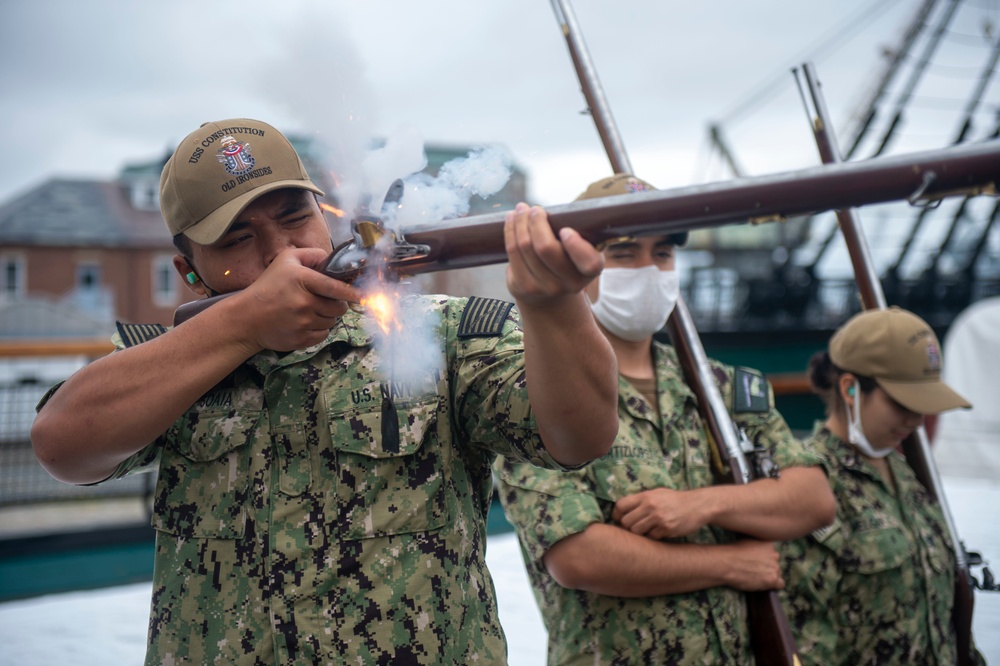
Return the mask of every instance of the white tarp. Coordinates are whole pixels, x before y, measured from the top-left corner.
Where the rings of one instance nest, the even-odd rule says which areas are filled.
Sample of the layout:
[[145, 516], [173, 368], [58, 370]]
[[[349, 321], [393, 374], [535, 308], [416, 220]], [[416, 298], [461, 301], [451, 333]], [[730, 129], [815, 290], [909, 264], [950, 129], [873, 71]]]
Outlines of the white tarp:
[[934, 456], [941, 474], [953, 476], [1000, 479], [1000, 296], [976, 302], [961, 313], [954, 321], [943, 342], [943, 380], [974, 405], [972, 410], [956, 410], [942, 414], [939, 418], [933, 445]]
[[[75, 666], [140, 665], [144, 654], [151, 582], [99, 590], [52, 595], [0, 604], [0, 666], [41, 666], [68, 664]], [[500, 618], [509, 643], [509, 665], [514, 666], [545, 666], [547, 635], [533, 597], [514, 533], [489, 534], [486, 559], [496, 586]], [[995, 574], [1000, 560], [1000, 531], [995, 527], [1000, 520], [1000, 481], [992, 481], [944, 478], [943, 483], [960, 537], [970, 550], [978, 551], [989, 561]], [[974, 630], [975, 642], [989, 664], [1000, 664], [1000, 593], [975, 591]], [[972, 573], [981, 579], [981, 570], [977, 568]]]

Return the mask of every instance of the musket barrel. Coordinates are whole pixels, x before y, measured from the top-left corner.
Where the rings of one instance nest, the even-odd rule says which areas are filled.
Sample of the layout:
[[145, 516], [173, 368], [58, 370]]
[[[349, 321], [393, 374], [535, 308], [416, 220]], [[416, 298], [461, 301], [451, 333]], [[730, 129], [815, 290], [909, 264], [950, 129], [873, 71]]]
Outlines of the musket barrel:
[[[839, 208], [836, 213], [838, 225], [845, 240], [863, 304], [866, 309], [886, 307], [886, 302], [862, 227], [854, 207]], [[819, 90], [819, 82], [810, 63], [804, 63], [803, 71], [815, 110], [816, 116], [813, 121], [813, 133], [821, 159], [824, 164], [838, 164], [843, 162], [836, 140], [824, 99]]]
[[600, 137], [614, 172], [635, 175], [624, 147], [624, 143], [618, 130], [591, 57], [584, 41], [572, 7], [567, 0], [550, 0], [565, 38], [569, 52], [575, 68], [588, 109], [595, 122], [595, 127]]
[[[579, 201], [545, 208], [553, 228], [572, 227], [595, 245], [619, 237], [671, 233], [732, 224], [783, 219], [799, 215], [905, 200], [928, 201], [960, 193], [995, 193], [1000, 174], [1000, 140], [995, 140], [854, 162], [829, 164], [800, 170], [692, 186]], [[444, 222], [403, 228], [407, 242], [430, 246], [430, 253], [394, 263], [401, 272], [412, 274], [506, 262], [502, 230], [504, 213], [493, 213]]]
[[[918, 153], [828, 165], [770, 175], [666, 190], [650, 191], [574, 202], [546, 208], [552, 228], [572, 227], [594, 245], [622, 237], [671, 233], [745, 222], [770, 221], [821, 211], [910, 199], [916, 192], [926, 201], [958, 193], [995, 192], [1000, 172], [1000, 139]], [[409, 275], [507, 262], [503, 235], [504, 211], [430, 224], [407, 227], [400, 230], [408, 243], [427, 246], [428, 252], [388, 262], [397, 273]], [[224, 295], [180, 305], [173, 320], [178, 324], [209, 306]]]

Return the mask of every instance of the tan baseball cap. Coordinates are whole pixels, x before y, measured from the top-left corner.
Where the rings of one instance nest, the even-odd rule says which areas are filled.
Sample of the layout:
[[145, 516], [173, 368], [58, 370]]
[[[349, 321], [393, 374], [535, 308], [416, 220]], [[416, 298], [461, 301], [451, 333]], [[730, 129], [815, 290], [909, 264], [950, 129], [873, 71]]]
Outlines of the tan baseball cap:
[[[647, 182], [628, 174], [617, 174], [590, 184], [585, 191], [577, 197], [576, 201], [647, 191], [653, 191], [657, 189]], [[682, 246], [687, 242], [689, 232], [679, 232], [668, 235], [669, 240], [673, 245]]]
[[223, 236], [237, 216], [256, 198], [268, 192], [283, 188], [301, 188], [323, 195], [323, 191], [312, 182], [299, 156], [286, 138], [272, 126], [260, 121], [248, 119], [231, 119], [205, 123], [181, 142], [165, 165], [160, 179], [160, 203], [162, 214], [172, 235], [183, 233], [194, 242], [205, 245], [213, 243]]
[[970, 408], [971, 404], [940, 380], [942, 360], [937, 336], [926, 322], [914, 314], [895, 306], [884, 310], [869, 310], [856, 315], [846, 322], [831, 338], [829, 352], [831, 360], [838, 368], [855, 374], [873, 378], [888, 395], [905, 407], [919, 414], [934, 414], [957, 408]]

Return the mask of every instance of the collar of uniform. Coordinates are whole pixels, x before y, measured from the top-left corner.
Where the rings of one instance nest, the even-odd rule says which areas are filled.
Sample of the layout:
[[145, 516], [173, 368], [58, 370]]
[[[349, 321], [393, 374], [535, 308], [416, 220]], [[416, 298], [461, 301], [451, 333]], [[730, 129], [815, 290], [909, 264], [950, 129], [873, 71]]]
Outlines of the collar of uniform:
[[[852, 445], [833, 434], [822, 421], [817, 420], [811, 440], [817, 447], [822, 447], [826, 450], [817, 450], [816, 452], [836, 461], [840, 467], [861, 474], [875, 478], [884, 483], [884, 479], [875, 467]], [[902, 455], [897, 452], [893, 452], [887, 458], [892, 466], [897, 459], [905, 463]]]
[[350, 308], [341, 319], [337, 326], [332, 329], [330, 337], [322, 344], [328, 344], [332, 342], [346, 342], [355, 347], [370, 346], [374, 341], [374, 327], [370, 321], [366, 324], [366, 315], [357, 312]]
[[687, 401], [696, 399], [694, 394], [684, 381], [682, 373], [674, 352], [670, 346], [654, 341], [652, 349], [657, 386], [660, 417], [650, 410], [645, 399], [627, 379], [619, 376], [619, 391], [620, 401], [626, 411], [636, 418], [641, 418], [659, 424], [666, 424], [681, 414]]
[[639, 392], [630, 381], [620, 374], [618, 380], [619, 400], [620, 404], [632, 417], [649, 421], [659, 425], [655, 412], [648, 403], [642, 393]]
[[371, 345], [374, 339], [374, 334], [365, 330], [363, 315], [349, 309], [330, 332], [325, 340], [317, 344], [301, 350], [295, 350], [282, 355], [272, 350], [266, 350], [259, 353], [249, 359], [248, 363], [264, 376], [274, 368], [307, 360], [326, 347], [339, 343], [345, 343], [353, 347], [361, 347]]
[[683, 372], [673, 347], [654, 340], [653, 345], [654, 364], [656, 369], [657, 388], [661, 414], [665, 415], [665, 422], [682, 413], [687, 402], [696, 402], [696, 396], [684, 379]]

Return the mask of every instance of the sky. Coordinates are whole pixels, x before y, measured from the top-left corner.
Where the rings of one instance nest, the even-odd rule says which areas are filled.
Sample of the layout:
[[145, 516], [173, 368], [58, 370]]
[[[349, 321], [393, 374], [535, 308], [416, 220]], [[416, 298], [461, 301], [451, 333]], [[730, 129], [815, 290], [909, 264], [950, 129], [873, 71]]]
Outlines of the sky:
[[[260, 118], [284, 131], [302, 133], [348, 146], [413, 125], [428, 145], [501, 145], [528, 175], [530, 202], [549, 205], [570, 201], [589, 183], [611, 172], [584, 101], [551, 3], [540, 0], [477, 1], [201, 0], [150, 2], [99, 0], [5, 0], [0, 3], [0, 136], [5, 150], [0, 165], [0, 204], [52, 177], [112, 178], [126, 164], [158, 159], [204, 121], [240, 117]], [[895, 44], [922, 0], [774, 0], [698, 2], [577, 0], [571, 4], [635, 172], [658, 187], [669, 188], [732, 177], [708, 151], [708, 124], [719, 122], [745, 173], [759, 175], [817, 165], [819, 160], [790, 70], [808, 60], [815, 65], [837, 127], [846, 127], [883, 64], [882, 50]], [[1000, 15], [999, 0], [977, 0], [978, 14]], [[954, 62], [956, 68], [979, 64]]]

